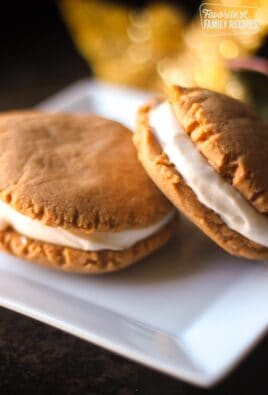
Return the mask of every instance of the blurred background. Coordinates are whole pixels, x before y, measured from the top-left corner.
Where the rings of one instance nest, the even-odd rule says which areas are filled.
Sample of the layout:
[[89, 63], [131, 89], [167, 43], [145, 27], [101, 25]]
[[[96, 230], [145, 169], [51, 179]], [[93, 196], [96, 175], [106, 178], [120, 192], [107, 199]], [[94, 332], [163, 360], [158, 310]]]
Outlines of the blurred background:
[[253, 34], [209, 34], [202, 31], [199, 9], [202, 2], [197, 0], [169, 1], [69, 0], [22, 1], [1, 3], [0, 94], [0, 110], [31, 106], [75, 80], [89, 76], [111, 82], [153, 91], [161, 91], [162, 87], [161, 79], [176, 82], [186, 86], [197, 85], [213, 89], [252, 103], [266, 118], [268, 110], [267, 76], [268, 72], [268, 1], [228, 0], [210, 1], [212, 9], [220, 2], [223, 6], [234, 5], [246, 6], [253, 5], [257, 7], [256, 17], [259, 25], [259, 31]]

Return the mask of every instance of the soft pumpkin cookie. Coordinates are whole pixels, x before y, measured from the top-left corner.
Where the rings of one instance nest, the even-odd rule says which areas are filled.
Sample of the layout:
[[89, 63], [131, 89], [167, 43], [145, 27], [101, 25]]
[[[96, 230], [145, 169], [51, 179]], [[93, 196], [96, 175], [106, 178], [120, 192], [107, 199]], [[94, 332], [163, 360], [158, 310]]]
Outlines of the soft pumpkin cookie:
[[181, 211], [204, 232], [229, 253], [252, 259], [268, 259], [268, 125], [258, 117], [256, 113], [245, 104], [224, 95], [200, 88], [182, 88], [178, 86], [171, 86], [167, 88], [168, 102], [153, 101], [143, 106], [138, 113], [137, 129], [134, 138], [140, 160], [150, 176], [158, 186], [173, 203]]
[[0, 248], [17, 256], [32, 260], [53, 267], [68, 271], [90, 273], [108, 272], [123, 268], [139, 260], [165, 244], [173, 234], [175, 223], [174, 214], [171, 205], [151, 181], [138, 161], [129, 130], [116, 122], [92, 115], [50, 114], [39, 112], [13, 112], [0, 115]]

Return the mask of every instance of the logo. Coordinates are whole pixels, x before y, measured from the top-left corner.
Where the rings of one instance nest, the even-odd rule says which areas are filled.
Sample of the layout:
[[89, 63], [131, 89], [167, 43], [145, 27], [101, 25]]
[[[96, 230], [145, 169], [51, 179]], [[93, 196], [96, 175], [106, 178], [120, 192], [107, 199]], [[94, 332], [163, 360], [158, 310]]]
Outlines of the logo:
[[258, 8], [254, 6], [227, 6], [219, 4], [209, 3], [202, 3], [199, 8], [201, 21], [201, 25], [204, 32], [212, 34], [228, 34], [232, 35], [237, 34], [254, 34], [259, 30], [259, 26], [258, 22], [257, 17]]

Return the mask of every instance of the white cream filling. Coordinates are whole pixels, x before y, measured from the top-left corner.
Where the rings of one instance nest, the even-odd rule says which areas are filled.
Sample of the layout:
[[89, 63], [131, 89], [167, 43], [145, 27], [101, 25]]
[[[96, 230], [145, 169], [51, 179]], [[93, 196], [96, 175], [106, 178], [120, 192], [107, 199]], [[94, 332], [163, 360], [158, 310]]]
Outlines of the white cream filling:
[[174, 216], [174, 211], [171, 212], [158, 222], [150, 226], [139, 229], [127, 230], [116, 232], [94, 232], [87, 234], [80, 235], [80, 234], [68, 231], [59, 227], [53, 227], [45, 225], [40, 221], [32, 219], [20, 213], [4, 202], [0, 201], [0, 231], [10, 226], [23, 236], [26, 236], [33, 239], [64, 246], [87, 251], [112, 250], [122, 250], [131, 247], [139, 241], [152, 235], [165, 226]]
[[149, 122], [153, 132], [170, 161], [176, 168], [190, 188], [194, 191], [198, 199], [202, 204], [216, 212], [229, 227], [249, 239], [264, 246], [268, 247], [268, 218], [264, 215], [258, 213], [234, 187], [229, 184], [210, 166], [208, 162], [197, 149], [187, 134], [186, 134], [173, 113], [169, 104], [165, 102], [151, 110], [149, 117]]

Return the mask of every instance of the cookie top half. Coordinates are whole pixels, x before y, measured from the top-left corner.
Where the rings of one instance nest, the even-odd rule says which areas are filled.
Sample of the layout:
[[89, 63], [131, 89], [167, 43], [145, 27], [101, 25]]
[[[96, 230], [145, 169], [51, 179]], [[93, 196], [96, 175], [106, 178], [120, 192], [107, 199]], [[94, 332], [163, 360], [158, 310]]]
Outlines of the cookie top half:
[[167, 90], [168, 98], [179, 121], [198, 149], [209, 162], [212, 167], [229, 183], [234, 187], [261, 213], [268, 214], [268, 164], [268, 139], [268, 125], [246, 104], [221, 94], [201, 88], [184, 88], [177, 86], [169, 86]]
[[53, 114], [26, 111], [6, 113], [0, 116], [0, 198], [23, 214], [35, 219], [41, 220], [44, 224], [73, 230], [102, 231], [116, 231], [132, 228], [146, 227], [159, 220], [171, 210], [171, 205], [151, 181], [138, 161], [129, 130], [119, 123], [93, 115]]

